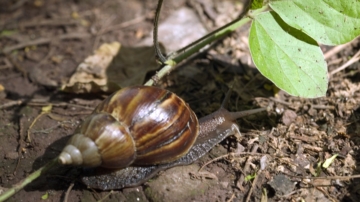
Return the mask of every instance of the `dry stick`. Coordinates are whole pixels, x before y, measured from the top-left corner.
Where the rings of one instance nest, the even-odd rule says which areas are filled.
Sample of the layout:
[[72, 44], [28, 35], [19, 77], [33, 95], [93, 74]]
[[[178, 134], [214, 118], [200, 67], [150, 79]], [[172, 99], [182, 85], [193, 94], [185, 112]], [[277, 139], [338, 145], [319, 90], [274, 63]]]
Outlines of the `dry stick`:
[[64, 202], [67, 202], [68, 200], [68, 199], [70, 192], [72, 189], [74, 185], [74, 182], [72, 182], [68, 188], [65, 195]]
[[[245, 177], [245, 172], [246, 174], [249, 169], [250, 165], [250, 164], [253, 158], [250, 156], [247, 160], [243, 170], [244, 172], [244, 174], [242, 174], [237, 184], [237, 187], [241, 190], [243, 189], [242, 185], [244, 181]], [[251, 153], [256, 153], [257, 150], [259, 146], [257, 144], [255, 145], [254, 146], [251, 151]]]
[[4, 59], [3, 57], [3, 61], [5, 64], [4, 65], [0, 65], [0, 70], [3, 69], [12, 68], [13, 66], [13, 65], [9, 60], [9, 59], [5, 57]]
[[330, 71], [330, 76], [331, 76], [343, 70], [354, 63], [360, 60], [360, 49], [351, 59], [340, 67], [336, 69], [331, 72]]
[[100, 41], [100, 36], [109, 32], [114, 31], [118, 29], [124, 28], [129, 26], [140, 22], [147, 18], [147, 16], [145, 15], [138, 17], [128, 21], [120, 23], [120, 24], [105, 26], [105, 27], [100, 29], [95, 35], [96, 35], [94, 42], [93, 49], [97, 49], [95, 48], [98, 47], [99, 39]]
[[291, 177], [303, 179], [319, 179], [336, 180], [346, 180], [360, 178], [360, 174], [356, 175], [348, 176], [331, 176], [319, 177], [303, 176], [299, 176], [291, 175], [286, 173], [282, 173]]
[[111, 26], [105, 28], [101, 30], [97, 33], [95, 34], [98, 35], [102, 35], [108, 32], [124, 28], [141, 22], [148, 17], [146, 16], [148, 15], [143, 15], [145, 16], [141, 16], [128, 21], [124, 22]]
[[50, 104], [57, 107], [61, 106], [74, 107], [80, 108], [93, 111], [94, 109], [95, 108], [74, 104], [62, 102], [58, 103], [50, 103], [46, 101], [48, 100], [43, 101], [43, 100], [34, 99], [29, 101], [23, 100], [11, 101], [2, 105], [0, 105], [0, 109], [3, 109], [15, 106], [21, 105], [25, 103], [30, 106], [46, 106]]
[[20, 49], [28, 46], [39, 45], [49, 43], [55, 40], [75, 39], [81, 39], [91, 37], [91, 35], [86, 33], [69, 33], [71, 34], [67, 34], [53, 37], [36, 39], [37, 40], [26, 41], [16, 45], [12, 46], [5, 47], [1, 52], [6, 54], [9, 53], [14, 50]]
[[[27, 78], [28, 76], [27, 71], [14, 60], [9, 54], [5, 54], [5, 56], [9, 61], [12, 65], [13, 66], [21, 73], [23, 77]], [[0, 52], [1, 54], [1, 50]]]
[[24, 102], [22, 100], [18, 100], [16, 101], [11, 101], [6, 103], [2, 105], [0, 105], [0, 109], [3, 109], [14, 106], [20, 105]]
[[235, 196], [234, 192], [231, 197], [229, 197], [231, 198], [226, 201], [227, 202], [232, 202], [235, 197]]
[[[162, 67], [162, 69], [158, 72], [157, 72], [155, 76], [147, 81], [144, 85], [147, 86], [151, 86], [158, 80], [162, 79], [165, 75], [169, 74], [170, 70], [178, 63], [189, 57], [197, 52], [203, 48], [207, 45], [215, 41], [220, 39], [238, 28], [251, 21], [253, 17], [248, 16], [236, 19], [225, 25], [217, 29], [203, 37], [199, 39], [185, 47], [175, 52], [176, 54], [171, 56], [165, 63], [166, 65]], [[268, 4], [260, 9], [253, 11], [250, 15], [254, 16], [258, 15], [268, 9]]]
[[142, 21], [148, 17], [145, 15], [134, 19], [111, 26], [108, 26], [103, 29], [102, 29], [96, 33], [96, 37], [94, 41], [93, 49], [95, 49], [98, 45], [99, 39], [100, 41], [100, 36], [106, 33], [123, 28], [130, 26], [134, 24], [140, 23]]
[[[318, 105], [312, 105], [311, 103], [311, 107], [315, 109], [327, 109], [334, 110], [335, 108], [335, 106]], [[286, 105], [286, 106], [291, 107], [292, 104], [288, 102], [281, 100], [278, 99], [273, 97], [270, 97], [269, 99], [275, 102]]]
[[56, 165], [58, 161], [57, 158], [56, 158], [47, 163], [47, 164], [31, 174], [23, 180], [20, 182], [16, 184], [11, 188], [6, 191], [1, 195], [0, 196], [0, 202], [2, 202], [4, 201], [22, 189], [27, 185], [40, 176], [46, 172], [55, 165]]
[[327, 190], [326, 192], [324, 189], [320, 187], [316, 187], [316, 189], [323, 193], [326, 197], [329, 197], [327, 198], [333, 202], [334, 202], [338, 201], [336, 200], [332, 197], [330, 195]]
[[336, 46], [331, 49], [324, 54], [324, 59], [326, 60], [330, 58], [332, 56], [336, 54], [344, 49], [351, 44], [351, 42], [349, 43], [344, 44], [337, 46]]
[[263, 155], [268, 155], [270, 154], [258, 153], [247, 152], [233, 153], [234, 152], [230, 153], [220, 156], [209, 161], [204, 164], [199, 170], [199, 172], [205, 167], [211, 163], [212, 163], [219, 160], [227, 158], [231, 156], [235, 156], [233, 157], [244, 155], [254, 155], [258, 156]]
[[[55, 47], [51, 45], [53, 45], [54, 44], [50, 44], [49, 50], [50, 49], [45, 57], [41, 59], [41, 61], [34, 66], [34, 69], [37, 68], [41, 67], [41, 65], [45, 64], [46, 61], [53, 55], [55, 51]], [[31, 79], [31, 76], [30, 77]]]
[[250, 196], [251, 198], [252, 193], [255, 188], [258, 178], [258, 177], [262, 171], [263, 170], [259, 170], [256, 175], [252, 183], [252, 185], [249, 191], [245, 201], [248, 202], [250, 201]]
[[98, 200], [98, 202], [101, 202], [108, 198], [108, 197], [114, 193], [114, 192], [112, 189], [108, 194], [103, 197], [102, 199]]
[[28, 22], [22, 23], [18, 26], [22, 28], [27, 28], [43, 26], [59, 26], [74, 25], [79, 24], [79, 20], [75, 19], [61, 18], [57, 18], [59, 19], [41, 20], [42, 21]]
[[350, 42], [348, 42], [348, 43], [337, 46], [336, 46], [325, 53], [324, 56], [325, 60], [329, 59], [332, 56], [336, 54], [344, 49], [348, 46], [355, 43], [356, 41], [357, 43], [357, 39], [358, 37], [356, 38]]
[[33, 121], [29, 127], [27, 131], [27, 136], [26, 141], [30, 143], [31, 143], [31, 137], [30, 135], [32, 127], [33, 127], [39, 118], [46, 114], [48, 114], [51, 112], [41, 112]]

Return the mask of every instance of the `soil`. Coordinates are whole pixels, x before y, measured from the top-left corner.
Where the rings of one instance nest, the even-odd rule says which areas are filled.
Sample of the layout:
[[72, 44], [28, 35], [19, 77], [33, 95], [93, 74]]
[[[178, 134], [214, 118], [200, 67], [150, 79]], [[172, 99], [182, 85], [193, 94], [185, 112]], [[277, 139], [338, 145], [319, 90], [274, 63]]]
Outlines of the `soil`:
[[[329, 77], [329, 87], [326, 97], [314, 99], [304, 99], [287, 95], [259, 74], [252, 63], [247, 46], [248, 24], [182, 65], [158, 84], [176, 93], [189, 103], [200, 118], [218, 109], [228, 89], [234, 89], [227, 107], [232, 111], [271, 106], [268, 112], [237, 120], [242, 134], [229, 137], [207, 155], [189, 167], [168, 169], [141, 186], [112, 191], [90, 190], [77, 179], [82, 170], [70, 167], [54, 168], [11, 197], [8, 201], [153, 201], [266, 201], [330, 201], [360, 201], [360, 179], [335, 177], [359, 175], [360, 115], [360, 63], [356, 63]], [[135, 46], [151, 36], [153, 16], [157, 1], [144, 0], [122, 1], [17, 0], [0, 2], [0, 47], [4, 51], [0, 56], [0, 193], [18, 182], [57, 156], [77, 126], [107, 95], [103, 94], [84, 94], [66, 93], [59, 90], [69, 79], [81, 62], [103, 43], [117, 41], [123, 46]], [[212, 30], [235, 18], [240, 12], [243, 4], [236, 1], [223, 1], [205, 0], [191, 1], [166, 0], [159, 22], [165, 21], [175, 11], [185, 7], [194, 11], [206, 29]], [[360, 44], [359, 38], [327, 59], [329, 72], [341, 66], [358, 51]], [[335, 160], [326, 168], [319, 165], [336, 154]], [[321, 46], [325, 53], [332, 48]], [[147, 73], [147, 79], [154, 75], [153, 71]], [[192, 184], [196, 186], [191, 191], [187, 190]], [[198, 167], [208, 163], [200, 172]], [[163, 189], [166, 181], [172, 184]], [[316, 176], [333, 178], [309, 178]]]

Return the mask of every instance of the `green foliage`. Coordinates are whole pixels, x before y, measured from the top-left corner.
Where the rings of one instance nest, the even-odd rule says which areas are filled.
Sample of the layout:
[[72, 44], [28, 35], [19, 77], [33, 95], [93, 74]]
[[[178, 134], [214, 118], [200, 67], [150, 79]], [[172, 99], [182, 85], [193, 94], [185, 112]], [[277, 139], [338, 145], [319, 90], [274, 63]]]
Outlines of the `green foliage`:
[[3, 36], [11, 36], [17, 33], [17, 31], [15, 30], [9, 30], [3, 29], [5, 30], [0, 31], [0, 37]]
[[359, 35], [360, 35], [360, 0], [316, 0], [318, 1], [310, 0], [278, 0], [270, 3], [270, 6], [286, 23], [295, 28], [301, 30], [316, 40], [317, 42], [328, 45], [339, 45], [350, 41]]
[[251, 9], [253, 10], [258, 9], [262, 7], [263, 7], [263, 0], [252, 0], [250, 8]]
[[255, 178], [256, 177], [256, 173], [252, 174], [254, 175], [247, 175], [245, 178], [245, 182], [247, 182]]
[[318, 43], [330, 45], [339, 45], [350, 41], [360, 35], [360, 1], [356, 0], [319, 0], [315, 1], [311, 0], [272, 0], [269, 4], [273, 11], [261, 13], [252, 16], [253, 20], [250, 31], [249, 40], [250, 51], [255, 64], [261, 73], [273, 82], [276, 86], [292, 95], [310, 98], [325, 96], [328, 82], [327, 70], [327, 66]]
[[42, 201], [43, 200], [47, 200], [49, 196], [49, 193], [47, 191], [45, 194], [41, 196]]
[[322, 166], [323, 168], [327, 168], [331, 165], [338, 155], [339, 154], [336, 154], [331, 157], [325, 160], [325, 161]]
[[249, 41], [250, 50], [255, 64], [261, 73], [266, 77], [273, 82], [280, 88], [293, 95], [307, 97], [318, 97], [324, 95], [327, 89], [327, 67], [320, 49], [315, 41], [300, 31], [288, 26], [275, 12], [267, 12], [257, 15], [251, 26]]

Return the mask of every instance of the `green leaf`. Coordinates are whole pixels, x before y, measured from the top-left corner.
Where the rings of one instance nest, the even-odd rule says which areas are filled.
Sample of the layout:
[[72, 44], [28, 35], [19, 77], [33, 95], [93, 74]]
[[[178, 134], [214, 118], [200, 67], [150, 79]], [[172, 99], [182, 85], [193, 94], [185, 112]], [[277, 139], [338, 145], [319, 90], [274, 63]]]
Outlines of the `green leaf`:
[[262, 74], [270, 80], [278, 87], [283, 90], [292, 95], [310, 98], [320, 97], [325, 95], [327, 88], [328, 79], [327, 74], [327, 66], [320, 48], [315, 41], [302, 32], [287, 25], [274, 11], [266, 12], [256, 16], [251, 25], [249, 37], [249, 44], [250, 50], [254, 63]]
[[3, 36], [10, 36], [15, 34], [19, 31], [15, 30], [2, 30], [0, 33], [0, 37]]
[[338, 155], [339, 154], [336, 154], [334, 155], [328, 159], [326, 159], [322, 166], [324, 168], [328, 168], [336, 158]]
[[256, 177], [256, 173], [252, 174], [254, 175], [247, 175], [245, 178], [245, 182], [247, 182], [255, 178]]
[[262, 7], [263, 7], [263, 1], [265, 0], [252, 0], [250, 8], [251, 9], [253, 10], [258, 9]]
[[301, 30], [320, 43], [328, 45], [339, 45], [350, 41], [360, 35], [360, 0], [290, 0], [276, 0], [271, 2], [270, 3], [270, 7], [280, 15], [280, 16], [286, 23], [295, 28]]
[[48, 199], [49, 195], [49, 193], [47, 191], [45, 194], [41, 196], [41, 199], [44, 200]]

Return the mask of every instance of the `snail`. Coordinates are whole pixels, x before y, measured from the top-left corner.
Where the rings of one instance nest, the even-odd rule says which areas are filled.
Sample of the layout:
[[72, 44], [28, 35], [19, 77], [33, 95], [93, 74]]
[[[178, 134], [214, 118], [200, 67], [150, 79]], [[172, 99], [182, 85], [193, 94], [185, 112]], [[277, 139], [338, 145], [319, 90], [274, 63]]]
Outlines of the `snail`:
[[136, 186], [143, 183], [160, 171], [174, 166], [190, 164], [206, 154], [214, 146], [230, 135], [239, 131], [238, 125], [234, 121], [240, 117], [266, 110], [262, 108], [239, 112], [230, 112], [222, 107], [213, 113], [198, 120], [196, 116], [187, 103], [173, 93], [164, 89], [146, 86], [135, 86], [122, 89], [107, 98], [95, 108], [94, 112], [81, 123], [58, 157], [59, 163], [65, 165], [72, 165], [85, 167], [82, 181], [89, 187], [103, 190], [118, 189], [126, 187]]

